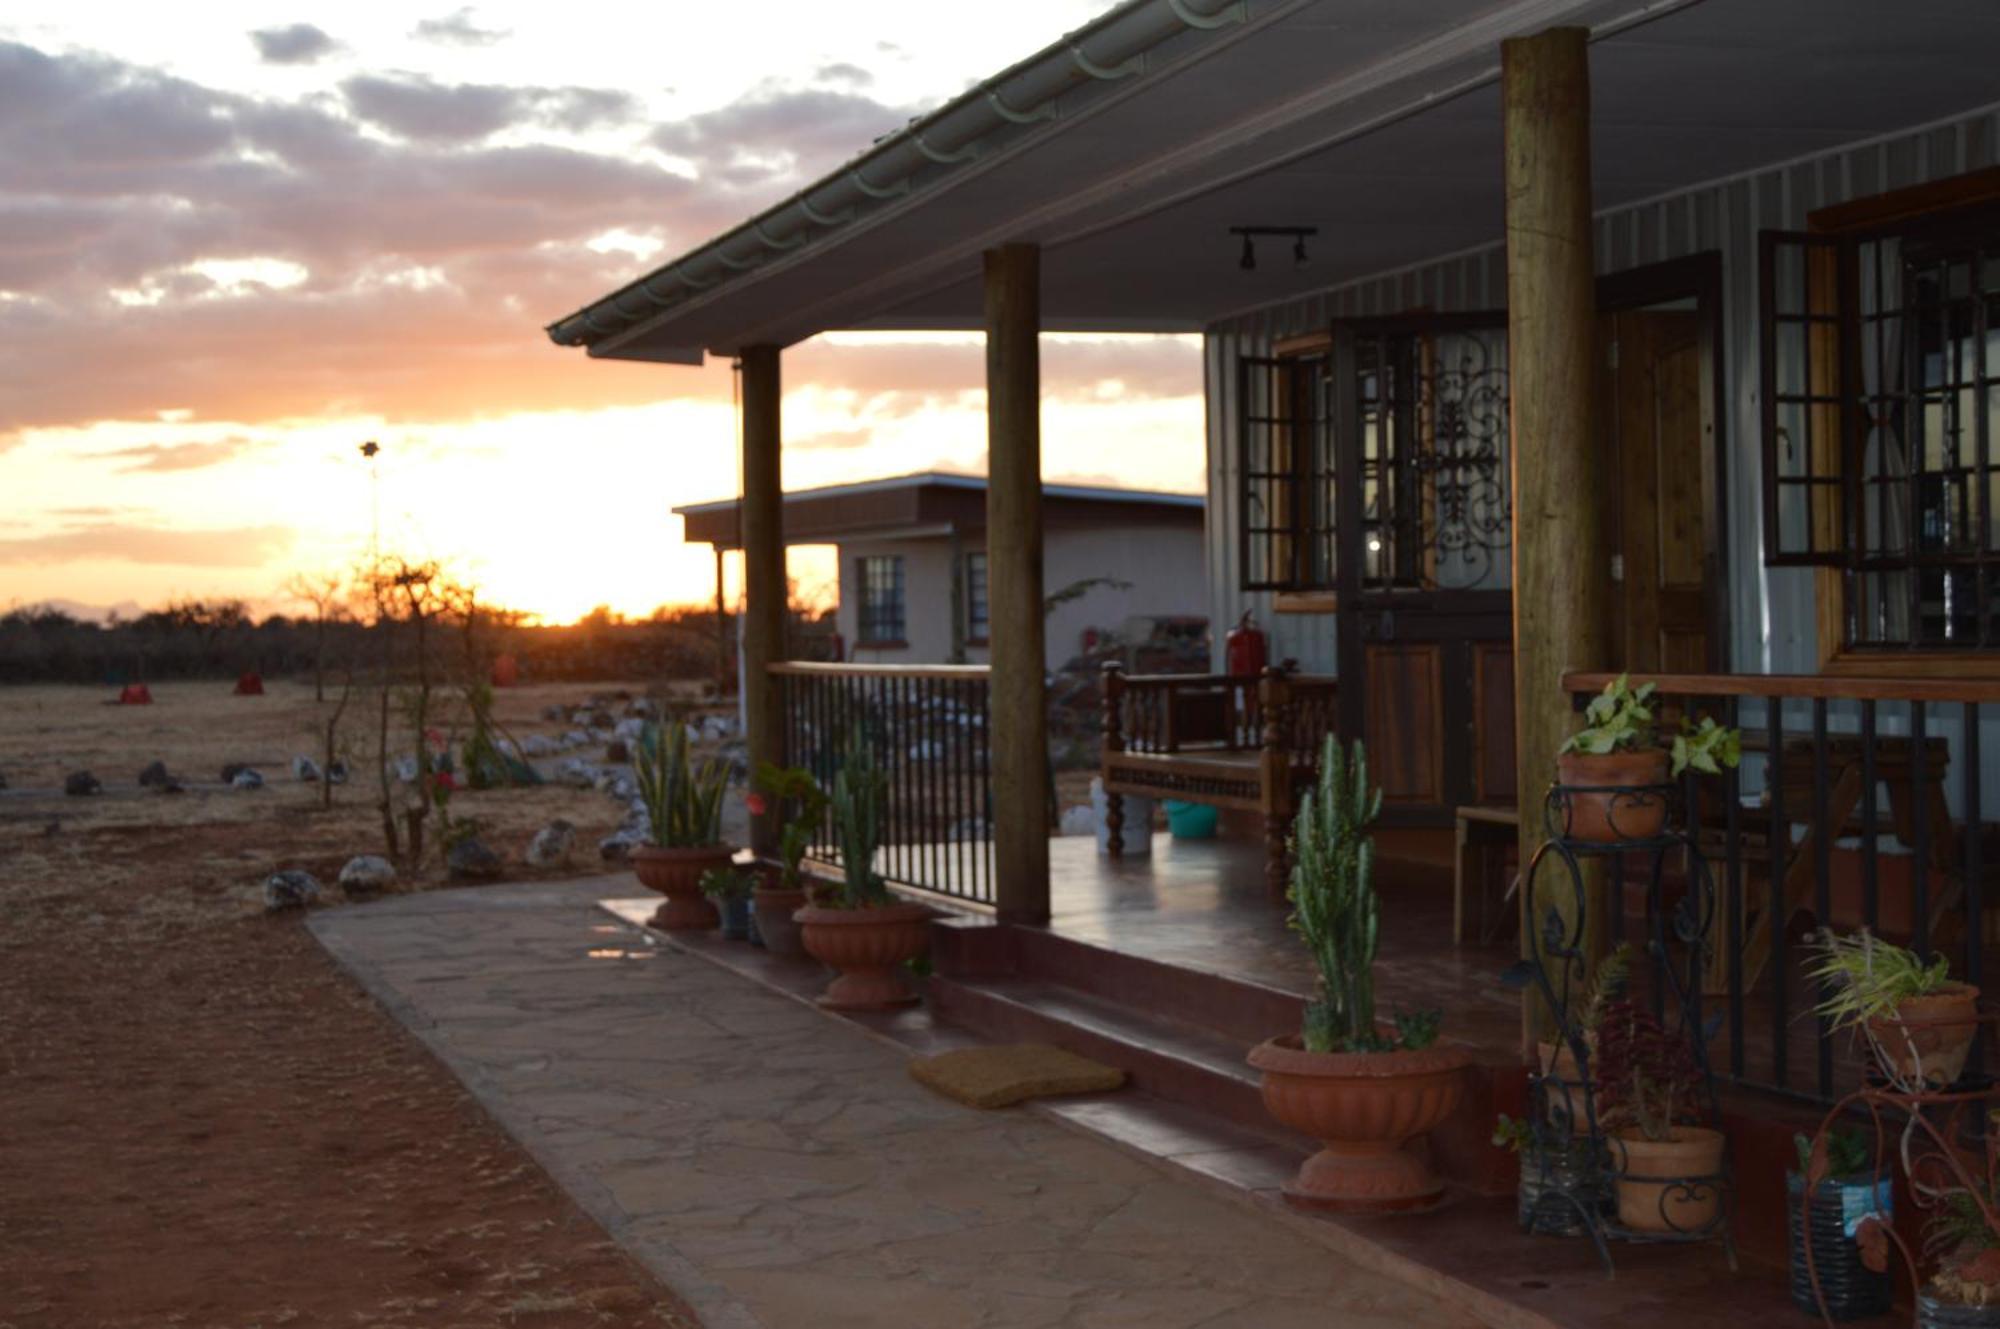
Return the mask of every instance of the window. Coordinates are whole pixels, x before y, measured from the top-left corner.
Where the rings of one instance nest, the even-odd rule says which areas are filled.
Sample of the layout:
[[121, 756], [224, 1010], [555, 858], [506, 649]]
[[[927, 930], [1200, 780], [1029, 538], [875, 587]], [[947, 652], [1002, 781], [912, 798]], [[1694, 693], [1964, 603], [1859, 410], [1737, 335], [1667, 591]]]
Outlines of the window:
[[870, 555], [857, 559], [857, 582], [860, 594], [858, 624], [859, 646], [883, 645], [904, 642], [906, 633], [904, 561], [901, 556]]
[[1242, 586], [1244, 590], [1336, 590], [1344, 564], [1361, 592], [1506, 587], [1511, 520], [1507, 461], [1508, 387], [1504, 325], [1497, 315], [1479, 314], [1345, 324], [1327, 352], [1284, 358], [1243, 360], [1240, 394]]
[[1767, 233], [1763, 238], [1763, 341], [1766, 562], [1825, 567], [1838, 590], [1837, 650], [1988, 650], [2000, 648], [2000, 511], [2000, 462], [1993, 433], [2000, 424], [2000, 211], [1989, 206], [1838, 234]]
[[986, 553], [968, 553], [964, 556], [965, 634], [968, 641], [978, 643], [987, 641], [989, 634], [988, 561]]

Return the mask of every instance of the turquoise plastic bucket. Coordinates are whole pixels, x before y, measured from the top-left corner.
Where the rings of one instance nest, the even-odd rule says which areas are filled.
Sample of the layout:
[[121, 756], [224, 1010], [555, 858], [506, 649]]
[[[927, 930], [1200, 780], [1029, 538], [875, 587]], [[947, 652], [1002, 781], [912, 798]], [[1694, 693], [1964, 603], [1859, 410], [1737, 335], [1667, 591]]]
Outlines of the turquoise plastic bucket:
[[1175, 839], [1194, 840], [1214, 838], [1217, 830], [1220, 810], [1215, 806], [1178, 800], [1165, 800], [1163, 804], [1170, 833]]

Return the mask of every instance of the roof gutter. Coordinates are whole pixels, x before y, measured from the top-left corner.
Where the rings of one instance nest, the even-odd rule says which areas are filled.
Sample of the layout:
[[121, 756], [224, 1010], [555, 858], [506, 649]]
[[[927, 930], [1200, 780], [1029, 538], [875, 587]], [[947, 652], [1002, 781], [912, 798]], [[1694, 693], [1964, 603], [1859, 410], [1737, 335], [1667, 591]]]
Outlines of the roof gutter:
[[[949, 177], [951, 170], [983, 156], [983, 142], [1002, 132], [1032, 130], [1060, 119], [1060, 97], [1077, 88], [1146, 73], [1148, 53], [1174, 37], [1246, 22], [1251, 0], [1129, 0], [1095, 21], [893, 133], [837, 171], [714, 240], [547, 327], [549, 338], [558, 345], [593, 348], [602, 340], [631, 333], [688, 299], [845, 227], [863, 213], [884, 209]], [[660, 357], [700, 364], [700, 348]]]

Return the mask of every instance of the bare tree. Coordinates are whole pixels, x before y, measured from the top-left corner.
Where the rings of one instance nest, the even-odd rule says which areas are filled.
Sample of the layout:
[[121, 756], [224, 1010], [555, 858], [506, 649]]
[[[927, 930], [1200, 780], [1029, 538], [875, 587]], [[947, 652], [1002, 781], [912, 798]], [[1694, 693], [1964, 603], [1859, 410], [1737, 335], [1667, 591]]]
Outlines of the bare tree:
[[314, 574], [299, 573], [288, 579], [283, 588], [284, 593], [292, 599], [310, 606], [313, 612], [314, 632], [314, 669], [315, 701], [325, 701], [325, 674], [329, 623], [341, 619], [348, 586], [347, 575], [336, 572], [322, 572]]

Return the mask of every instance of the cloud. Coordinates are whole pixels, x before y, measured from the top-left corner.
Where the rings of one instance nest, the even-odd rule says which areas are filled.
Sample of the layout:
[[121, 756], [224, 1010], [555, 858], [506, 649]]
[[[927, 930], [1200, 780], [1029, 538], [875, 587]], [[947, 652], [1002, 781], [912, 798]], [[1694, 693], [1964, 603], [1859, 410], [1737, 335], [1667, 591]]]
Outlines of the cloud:
[[800, 438], [785, 438], [784, 448], [789, 451], [833, 451], [852, 450], [867, 446], [874, 438], [873, 430], [864, 428], [826, 431]]
[[255, 30], [248, 34], [262, 61], [269, 64], [288, 65], [312, 64], [336, 50], [337, 44], [330, 35], [313, 24], [301, 22], [279, 27]]
[[441, 84], [417, 75], [404, 74], [392, 76], [358, 75], [339, 85], [349, 107], [356, 117], [413, 141], [449, 143], [478, 140], [520, 123], [537, 123], [576, 132], [627, 121], [639, 114], [639, 102], [630, 94], [619, 90], [572, 87], [554, 88], [472, 84]]
[[863, 68], [850, 63], [840, 62], [820, 67], [815, 74], [816, 80], [823, 83], [846, 83], [853, 87], [860, 88], [872, 85], [874, 81], [873, 75]]
[[472, 7], [463, 7], [447, 15], [419, 21], [412, 30], [411, 36], [417, 39], [447, 45], [478, 47], [494, 45], [511, 35], [510, 30], [481, 28], [474, 21]]
[[92, 454], [92, 460], [123, 460], [132, 463], [118, 468], [123, 472], [174, 472], [205, 468], [231, 460], [260, 445], [258, 441], [243, 435], [221, 439], [174, 444], [157, 444], [141, 445]]
[[889, 106], [856, 92], [824, 88], [796, 89], [767, 84], [731, 104], [658, 127], [649, 140], [662, 151], [693, 163], [701, 176], [721, 175], [738, 189], [784, 182], [802, 184], [909, 122], [922, 108]]
[[290, 548], [295, 538], [295, 531], [284, 524], [198, 530], [161, 528], [102, 522], [44, 535], [0, 540], [0, 564], [112, 561], [211, 568], [261, 566]]

